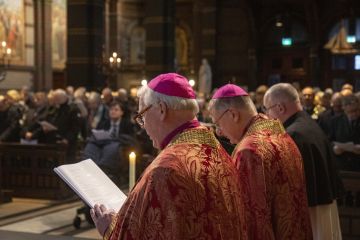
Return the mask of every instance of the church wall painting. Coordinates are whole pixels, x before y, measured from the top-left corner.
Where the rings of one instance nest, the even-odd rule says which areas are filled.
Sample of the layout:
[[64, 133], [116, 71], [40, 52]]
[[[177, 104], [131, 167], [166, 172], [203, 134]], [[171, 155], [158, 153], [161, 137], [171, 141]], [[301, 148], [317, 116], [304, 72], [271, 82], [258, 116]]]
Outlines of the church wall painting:
[[66, 12], [67, 0], [53, 0], [52, 3], [52, 63], [54, 68], [58, 68], [62, 69], [65, 67], [66, 55], [66, 28], [67, 24], [66, 20], [67, 16]]
[[0, 0], [0, 42], [6, 41], [6, 48], [11, 48], [11, 59], [12, 64], [17, 63], [23, 63], [24, 55], [24, 5], [23, 0]]

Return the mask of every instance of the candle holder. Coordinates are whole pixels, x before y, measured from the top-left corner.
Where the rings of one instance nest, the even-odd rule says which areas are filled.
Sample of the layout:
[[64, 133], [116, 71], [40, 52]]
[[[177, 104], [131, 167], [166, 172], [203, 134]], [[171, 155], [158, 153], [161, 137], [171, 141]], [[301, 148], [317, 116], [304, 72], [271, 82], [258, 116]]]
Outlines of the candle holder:
[[118, 53], [114, 51], [110, 57], [106, 57], [104, 53], [103, 56], [103, 72], [104, 74], [107, 78], [107, 86], [114, 90], [117, 89], [117, 77], [120, 72], [121, 72], [122, 68], [122, 59]]
[[8, 47], [6, 41], [2, 41], [1, 43], [0, 58], [0, 82], [4, 80], [5, 80], [6, 75], [7, 73], [7, 69], [9, 68], [11, 61], [11, 59], [12, 49]]

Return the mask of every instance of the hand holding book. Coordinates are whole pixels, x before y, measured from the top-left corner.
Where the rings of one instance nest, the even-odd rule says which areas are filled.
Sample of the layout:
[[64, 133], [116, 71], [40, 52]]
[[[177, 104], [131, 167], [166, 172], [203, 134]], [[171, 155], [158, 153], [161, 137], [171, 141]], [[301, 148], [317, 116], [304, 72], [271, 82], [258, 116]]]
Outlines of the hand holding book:
[[95, 204], [103, 204], [107, 209], [114, 209], [117, 213], [125, 201], [127, 197], [105, 174], [91, 159], [87, 159], [80, 162], [79, 163], [63, 165], [53, 169], [74, 191], [80, 198], [92, 208], [94, 208]]

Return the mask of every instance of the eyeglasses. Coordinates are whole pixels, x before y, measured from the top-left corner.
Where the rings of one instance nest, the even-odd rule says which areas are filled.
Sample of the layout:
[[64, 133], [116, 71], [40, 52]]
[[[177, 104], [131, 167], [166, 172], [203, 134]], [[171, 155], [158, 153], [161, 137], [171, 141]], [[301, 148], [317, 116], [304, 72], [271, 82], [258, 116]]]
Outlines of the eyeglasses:
[[133, 118], [137, 123], [140, 127], [143, 127], [145, 123], [144, 118], [144, 116], [143, 116], [145, 112], [149, 110], [152, 106], [152, 104], [150, 104], [150, 105], [134, 116], [134, 118]]
[[264, 112], [262, 113], [266, 113], [271, 109], [277, 106], [278, 104], [279, 106], [278, 102], [277, 104], [275, 104], [267, 108], [264, 106], [261, 107], [261, 110]]
[[224, 111], [217, 119], [217, 120], [214, 121], [214, 123], [215, 127], [219, 129], [220, 128], [218, 124], [218, 123], [222, 118], [225, 114], [226, 113], [230, 110], [228, 109]]

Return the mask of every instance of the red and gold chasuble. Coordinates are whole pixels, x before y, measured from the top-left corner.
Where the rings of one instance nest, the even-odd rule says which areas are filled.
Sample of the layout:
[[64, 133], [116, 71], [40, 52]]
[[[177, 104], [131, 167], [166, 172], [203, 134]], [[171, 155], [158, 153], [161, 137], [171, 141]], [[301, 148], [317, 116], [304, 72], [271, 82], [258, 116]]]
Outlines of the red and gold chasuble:
[[240, 195], [236, 170], [233, 165], [230, 158], [221, 146], [211, 131], [203, 127], [198, 127], [186, 130], [176, 136], [172, 140], [144, 172], [142, 177], [130, 193], [127, 200], [105, 234], [105, 239], [123, 239], [130, 240], [134, 239], [159, 240], [214, 239], [235, 240], [247, 238], [240, 235], [245, 233], [241, 229], [241, 222], [244, 217], [240, 200]]
[[285, 131], [281, 123], [276, 120], [269, 120], [263, 115], [257, 115], [252, 119], [241, 140], [236, 147], [233, 153], [233, 160], [237, 168], [240, 181], [241, 194], [246, 212], [245, 221], [247, 230], [248, 238], [252, 240], [275, 240], [290, 239], [299, 240], [312, 239], [312, 234], [308, 208], [304, 172], [300, 152], [291, 138]]

